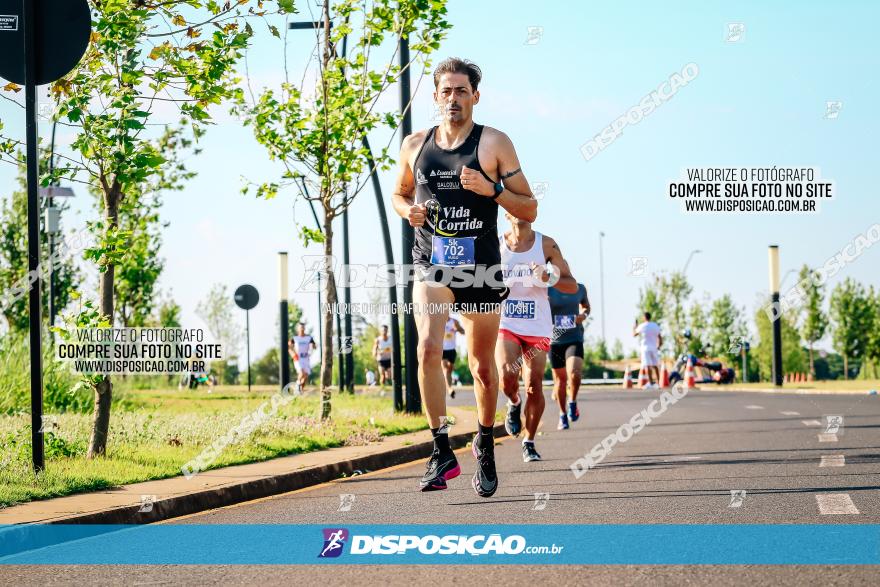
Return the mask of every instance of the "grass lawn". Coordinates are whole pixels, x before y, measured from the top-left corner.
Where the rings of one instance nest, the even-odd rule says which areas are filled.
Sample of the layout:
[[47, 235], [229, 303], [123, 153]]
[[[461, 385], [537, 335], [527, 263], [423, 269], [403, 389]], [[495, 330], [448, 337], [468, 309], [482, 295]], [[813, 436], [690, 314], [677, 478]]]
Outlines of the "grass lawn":
[[[172, 389], [126, 391], [111, 415], [107, 457], [87, 461], [85, 456], [91, 425], [91, 415], [74, 413], [46, 414], [46, 470], [38, 475], [33, 474], [30, 463], [30, 416], [24, 413], [0, 417], [0, 507], [23, 502], [109, 488], [120, 485], [180, 475], [182, 466], [237, 426], [264, 402], [270, 402], [263, 411], [271, 413], [270, 397], [278, 391], [274, 386], [255, 386], [249, 394], [245, 386], [217, 387], [211, 394], [204, 388], [191, 391]], [[249, 435], [226, 446], [209, 468], [259, 461], [281, 456], [347, 445], [363, 445], [380, 441], [382, 437], [426, 429], [425, 417], [393, 413], [391, 392], [380, 398], [378, 391], [370, 390], [353, 395], [333, 393], [332, 420], [323, 422], [319, 418], [320, 399], [315, 392], [309, 392], [277, 408], [277, 412]]]
[[[868, 380], [835, 380], [819, 381], [799, 383], [788, 383], [783, 385], [783, 389], [810, 389], [826, 391], [835, 391], [839, 390], [854, 391], [863, 391], [866, 393], [872, 390], [877, 390], [880, 394], [880, 380], [876, 379], [870, 379]], [[763, 382], [759, 383], [746, 383], [748, 384], [737, 383], [729, 387], [747, 389], [763, 389], [772, 388], [773, 384], [769, 382]]]

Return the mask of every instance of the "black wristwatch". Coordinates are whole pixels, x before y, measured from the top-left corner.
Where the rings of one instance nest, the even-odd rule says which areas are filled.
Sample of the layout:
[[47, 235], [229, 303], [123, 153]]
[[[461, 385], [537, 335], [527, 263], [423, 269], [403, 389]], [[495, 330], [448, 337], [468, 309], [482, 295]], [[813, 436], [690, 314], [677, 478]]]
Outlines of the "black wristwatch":
[[491, 199], [495, 200], [503, 193], [504, 189], [504, 185], [500, 182], [496, 182], [493, 187], [494, 187], [494, 190], [495, 194], [493, 195]]

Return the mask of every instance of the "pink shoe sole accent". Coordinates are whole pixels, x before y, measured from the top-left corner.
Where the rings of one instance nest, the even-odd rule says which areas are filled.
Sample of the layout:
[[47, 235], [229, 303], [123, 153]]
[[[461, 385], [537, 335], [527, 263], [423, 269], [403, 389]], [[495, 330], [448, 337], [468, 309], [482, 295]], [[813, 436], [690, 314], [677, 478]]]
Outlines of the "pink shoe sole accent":
[[443, 478], [447, 481], [456, 477], [461, 474], [461, 470], [459, 465], [456, 465], [454, 468], [443, 474]]

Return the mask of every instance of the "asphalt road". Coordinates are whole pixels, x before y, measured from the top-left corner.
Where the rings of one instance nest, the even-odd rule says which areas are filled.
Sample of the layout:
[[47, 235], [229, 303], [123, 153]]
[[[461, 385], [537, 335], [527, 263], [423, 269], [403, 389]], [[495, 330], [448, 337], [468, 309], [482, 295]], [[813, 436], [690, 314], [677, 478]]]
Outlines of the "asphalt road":
[[[653, 400], [658, 392], [589, 389], [579, 397], [581, 419], [566, 431], [556, 431], [556, 411], [550, 399], [537, 445], [543, 461], [524, 464], [517, 439], [503, 438], [495, 448], [501, 487], [492, 499], [477, 498], [469, 484], [475, 465], [468, 448], [459, 452], [462, 473], [446, 491], [423, 494], [416, 490], [425, 463], [416, 462], [291, 493], [172, 520], [180, 524], [324, 524], [328, 526], [377, 523], [670, 524], [791, 524], [880, 523], [880, 397], [863, 395], [806, 395], [708, 391], [692, 392], [626, 442], [618, 445], [599, 466], [577, 480], [568, 466]], [[322, 584], [380, 583], [409, 584], [420, 579], [450, 583], [473, 583], [473, 577], [519, 585], [546, 578], [560, 584], [688, 584], [875, 584], [877, 567], [790, 566], [786, 567], [647, 566], [447, 567], [340, 566], [328, 567], [17, 567], [0, 569], [0, 578], [23, 583], [207, 584], [289, 584], [291, 580], [319, 578]], [[828, 415], [843, 415], [843, 426], [834, 439], [821, 435]], [[472, 405], [473, 395], [464, 391], [453, 402]]]

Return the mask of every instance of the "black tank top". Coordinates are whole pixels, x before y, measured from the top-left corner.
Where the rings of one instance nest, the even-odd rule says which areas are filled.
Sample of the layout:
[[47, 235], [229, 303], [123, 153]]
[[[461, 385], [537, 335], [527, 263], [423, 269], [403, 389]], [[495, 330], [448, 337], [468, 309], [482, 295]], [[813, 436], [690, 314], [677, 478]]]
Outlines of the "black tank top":
[[436, 199], [441, 206], [436, 214], [429, 211], [427, 220], [423, 226], [414, 228], [415, 240], [412, 252], [414, 264], [424, 268], [431, 267], [432, 245], [432, 236], [474, 237], [474, 260], [477, 265], [500, 265], [500, 253], [497, 228], [498, 204], [492, 199], [462, 188], [460, 181], [460, 176], [463, 166], [477, 170], [490, 181], [495, 183], [482, 169], [477, 157], [478, 147], [484, 125], [475, 124], [471, 132], [463, 143], [455, 149], [447, 150], [437, 146], [434, 139], [436, 126], [430, 130], [415, 160], [413, 172], [416, 180], [415, 202], [420, 205], [431, 199]]

